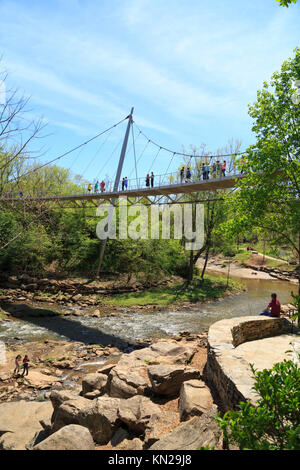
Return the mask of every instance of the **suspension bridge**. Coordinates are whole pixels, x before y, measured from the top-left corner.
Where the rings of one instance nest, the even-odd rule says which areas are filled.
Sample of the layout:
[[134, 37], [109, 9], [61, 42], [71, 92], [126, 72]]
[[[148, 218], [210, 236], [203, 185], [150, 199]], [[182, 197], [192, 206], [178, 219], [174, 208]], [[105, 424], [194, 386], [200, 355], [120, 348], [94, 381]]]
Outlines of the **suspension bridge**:
[[[244, 176], [234, 167], [233, 158], [238, 154], [213, 155], [203, 154], [199, 155], [173, 151], [158, 144], [146, 136], [133, 120], [133, 108], [127, 117], [90, 139], [45, 163], [30, 168], [22, 174], [11, 178], [8, 183], [8, 190], [3, 192], [0, 197], [0, 205], [5, 206], [22, 202], [38, 202], [43, 203], [52, 202], [64, 208], [82, 208], [93, 206], [97, 207], [106, 200], [113, 204], [119, 197], [126, 196], [129, 202], [137, 202], [142, 199], [147, 201], [151, 204], [156, 204], [161, 201], [172, 203], [180, 201], [181, 197], [191, 193], [212, 192], [234, 188]], [[112, 132], [128, 119], [125, 135], [117, 147], [107, 157], [93, 183], [85, 182], [73, 186], [71, 192], [67, 194], [58, 188], [52, 189], [45, 181], [34, 189], [23, 191], [24, 181], [33, 174], [41, 172], [43, 168], [70, 157], [74, 153], [80, 156], [82, 149], [87, 147], [90, 143], [97, 140], [106, 135], [99, 148], [85, 167], [85, 169], [99, 165], [97, 159]], [[98, 180], [106, 165], [111, 165], [112, 155], [117, 149], [121, 142], [122, 146], [114, 180], [106, 180], [103, 187]], [[131, 148], [133, 149], [135, 178], [121, 178], [126, 154], [130, 136], [131, 138]], [[147, 149], [149, 160], [150, 146], [154, 155], [148, 172], [149, 178], [138, 176], [138, 166]], [[169, 154], [168, 166], [165, 173], [159, 175], [152, 172], [153, 177], [151, 179], [151, 171], [163, 151]], [[177, 155], [185, 160], [184, 170], [170, 173], [169, 168]], [[136, 142], [142, 136], [145, 142], [138, 156], [137, 154]], [[196, 169], [192, 164], [193, 160], [198, 162]], [[221, 167], [226, 161], [226, 170]]]

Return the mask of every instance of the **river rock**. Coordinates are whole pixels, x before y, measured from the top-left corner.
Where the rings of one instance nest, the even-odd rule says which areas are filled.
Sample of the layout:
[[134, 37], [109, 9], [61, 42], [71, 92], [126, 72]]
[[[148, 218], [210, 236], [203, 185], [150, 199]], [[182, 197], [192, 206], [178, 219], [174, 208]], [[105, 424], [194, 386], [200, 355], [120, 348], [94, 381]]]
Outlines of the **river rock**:
[[142, 396], [135, 396], [126, 400], [122, 400], [119, 407], [118, 414], [119, 419], [128, 426], [129, 429], [136, 432], [140, 434], [144, 432], [148, 423], [150, 419], [151, 415], [160, 413], [160, 408], [152, 402], [149, 398]]
[[67, 401], [78, 398], [78, 396], [74, 394], [74, 392], [68, 390], [64, 390], [60, 391], [55, 390], [50, 392], [50, 400], [52, 404], [54, 412], [59, 408], [61, 404]]
[[78, 417], [80, 411], [85, 410], [92, 406], [93, 402], [83, 397], [77, 397], [77, 398], [66, 401], [63, 402], [58, 408], [54, 410], [52, 418], [52, 433], [56, 432], [63, 427], [70, 424], [80, 424]]
[[131, 440], [125, 439], [113, 449], [117, 450], [143, 450], [143, 443], [140, 439], [136, 438], [135, 438]]
[[164, 341], [160, 341], [150, 346], [148, 349], [156, 355], [155, 359], [154, 359], [156, 363], [184, 364], [190, 361], [197, 350], [197, 341], [194, 344], [190, 343], [189, 345], [179, 345], [175, 342]]
[[99, 391], [100, 393], [104, 393], [105, 391], [108, 378], [105, 374], [93, 373], [91, 373], [86, 375], [82, 381], [82, 395], [85, 396], [90, 392]]
[[68, 424], [78, 424], [87, 428], [88, 428], [95, 441], [100, 444], [107, 444], [112, 437], [116, 427], [115, 425], [118, 417], [118, 410], [120, 403], [119, 399], [107, 397], [101, 397], [91, 401], [80, 396], [79, 398], [67, 401], [61, 404], [56, 411], [56, 413], [52, 428], [52, 434]]
[[145, 432], [145, 437], [144, 442], [147, 447], [149, 447], [164, 436], [166, 435], [180, 424], [179, 413], [172, 411], [160, 411], [160, 413], [151, 415], [150, 419], [147, 425]]
[[122, 427], [118, 427], [116, 431], [111, 439], [110, 443], [112, 447], [115, 447], [119, 445], [122, 441], [127, 440], [131, 437], [130, 436], [129, 431], [125, 429]]
[[147, 367], [145, 364], [141, 364], [131, 367], [129, 363], [125, 365], [118, 365], [110, 372], [108, 382], [109, 395], [112, 397], [121, 398], [129, 398], [136, 395], [143, 395], [147, 389], [149, 389], [151, 384], [147, 374]]
[[101, 397], [92, 401], [92, 407], [85, 407], [80, 410], [77, 415], [77, 419], [79, 424], [88, 428], [94, 440], [99, 444], [107, 444], [111, 439], [116, 429], [116, 424], [118, 417], [118, 411], [120, 404], [120, 399], [108, 397]]
[[72, 424], [64, 427], [59, 430], [38, 444], [34, 446], [32, 450], [42, 450], [46, 451], [51, 450], [95, 450], [94, 442], [90, 433], [87, 428], [76, 424]]
[[181, 424], [168, 434], [152, 445], [149, 450], [174, 450], [178, 451], [182, 450], [186, 450], [190, 451], [199, 449], [206, 446], [213, 447], [217, 449], [221, 449], [221, 444], [222, 432], [215, 419], [217, 412], [217, 408], [214, 404], [209, 412], [205, 413], [200, 416], [196, 416], [188, 421]]
[[30, 370], [28, 376], [24, 376], [24, 382], [27, 386], [32, 387], [38, 389], [42, 389], [49, 388], [55, 385], [60, 382], [60, 378], [53, 376], [44, 374], [40, 372], [32, 370]]
[[177, 365], [162, 364], [158, 365], [153, 365], [148, 367], [148, 372], [152, 387], [152, 389], [157, 395], [161, 395], [171, 397], [178, 396], [179, 394], [182, 383], [188, 380], [195, 379], [200, 379], [201, 376], [200, 371], [191, 367], [182, 365]]
[[19, 401], [0, 404], [0, 449], [7, 450], [25, 450], [27, 443], [33, 439], [37, 433], [43, 430], [39, 420], [49, 420], [52, 412], [52, 406], [50, 402], [29, 402], [22, 400]]
[[180, 417], [181, 421], [185, 421], [189, 419], [194, 416], [199, 416], [206, 412], [210, 409], [213, 404], [213, 399], [211, 395], [210, 391], [203, 381], [199, 380], [190, 380], [183, 383], [180, 390], [179, 407]]
[[[196, 344], [183, 345], [183, 346], [177, 344], [176, 341], [160, 341], [146, 348], [136, 350], [128, 354], [123, 354], [118, 361], [117, 365], [113, 367], [109, 373], [109, 377], [107, 387], [109, 395], [113, 397], [124, 398], [129, 398], [136, 395], [147, 395], [151, 389], [151, 383], [148, 371], [149, 364], [153, 363], [160, 364], [163, 362], [169, 364], [184, 364], [192, 358], [197, 349]], [[188, 378], [198, 378], [195, 376], [188, 376]]]

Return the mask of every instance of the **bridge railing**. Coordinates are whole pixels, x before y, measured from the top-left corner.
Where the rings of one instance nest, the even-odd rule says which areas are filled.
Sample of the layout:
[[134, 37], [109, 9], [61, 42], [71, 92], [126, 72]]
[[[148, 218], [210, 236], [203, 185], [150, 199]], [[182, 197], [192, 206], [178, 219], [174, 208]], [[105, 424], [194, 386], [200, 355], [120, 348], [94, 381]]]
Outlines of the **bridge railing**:
[[[150, 173], [147, 180], [147, 176], [136, 178], [127, 179], [127, 181], [120, 181], [118, 192], [122, 193], [126, 191], [153, 188], [167, 187], [173, 185], [180, 185], [210, 180], [214, 181], [221, 179], [237, 176], [243, 174], [240, 170], [233, 166], [223, 172], [221, 168], [213, 171], [211, 164], [208, 171], [204, 172], [201, 167], [196, 170], [192, 169], [189, 177], [185, 168], [183, 176], [180, 171], [158, 175], [154, 174], [152, 179]], [[1, 194], [1, 199], [9, 199], [37, 197], [74, 196], [80, 196], [90, 194], [97, 194], [104, 192], [113, 192], [113, 181], [105, 181], [105, 186], [103, 192], [101, 188], [101, 179], [96, 187], [96, 182], [90, 183], [82, 183], [78, 185], [73, 185], [71, 193], [60, 191], [59, 187], [54, 190], [45, 189], [45, 190], [34, 191], [30, 194], [17, 189], [13, 191]]]

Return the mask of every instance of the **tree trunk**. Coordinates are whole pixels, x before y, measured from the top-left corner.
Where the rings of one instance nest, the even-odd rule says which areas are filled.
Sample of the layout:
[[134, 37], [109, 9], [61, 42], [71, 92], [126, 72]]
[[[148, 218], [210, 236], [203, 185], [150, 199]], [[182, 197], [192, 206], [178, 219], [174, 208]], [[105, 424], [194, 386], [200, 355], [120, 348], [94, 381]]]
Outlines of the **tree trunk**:
[[203, 281], [204, 275], [205, 273], [208, 260], [210, 247], [210, 242], [209, 240], [207, 247], [206, 253], [205, 256], [205, 260], [202, 271], [201, 276], [201, 281]]
[[190, 258], [189, 263], [188, 274], [187, 285], [188, 285], [192, 282], [193, 278], [194, 265], [194, 261], [193, 250], [191, 250], [190, 253]]

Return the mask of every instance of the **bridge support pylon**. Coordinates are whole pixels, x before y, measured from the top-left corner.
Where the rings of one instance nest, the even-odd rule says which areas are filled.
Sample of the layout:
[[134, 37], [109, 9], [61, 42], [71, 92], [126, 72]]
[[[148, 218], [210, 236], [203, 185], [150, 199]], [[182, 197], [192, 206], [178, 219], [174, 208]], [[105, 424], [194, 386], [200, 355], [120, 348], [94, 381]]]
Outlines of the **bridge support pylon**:
[[[121, 151], [120, 156], [118, 167], [114, 184], [113, 192], [117, 192], [119, 190], [119, 186], [126, 152], [130, 130], [133, 123], [133, 117], [134, 107], [132, 107], [131, 111], [128, 117], [128, 123]], [[100, 249], [98, 265], [96, 273], [96, 278], [99, 278], [101, 268], [108, 237], [103, 240]], [[113, 207], [115, 202], [115, 198], [111, 202], [112, 204], [108, 216], [108, 221], [106, 227], [107, 234], [109, 232], [109, 228], [111, 221], [113, 213]]]

